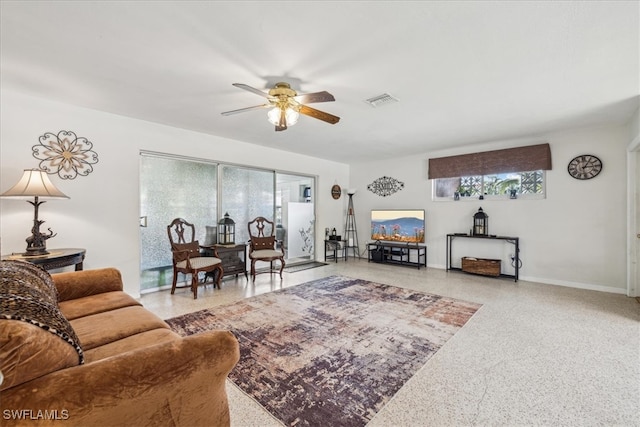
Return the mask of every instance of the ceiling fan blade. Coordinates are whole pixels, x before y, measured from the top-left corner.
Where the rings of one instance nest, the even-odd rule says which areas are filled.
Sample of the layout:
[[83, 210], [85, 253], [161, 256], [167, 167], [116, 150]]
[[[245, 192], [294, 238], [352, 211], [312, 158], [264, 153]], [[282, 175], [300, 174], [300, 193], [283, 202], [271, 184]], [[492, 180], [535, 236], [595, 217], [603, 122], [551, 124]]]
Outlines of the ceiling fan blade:
[[270, 104], [264, 104], [262, 105], [254, 106], [240, 109], [223, 112], [221, 114], [225, 116], [232, 115], [249, 111], [266, 108], [272, 107], [272, 105]]
[[335, 124], [339, 122], [340, 118], [336, 116], [330, 114], [307, 106], [306, 105], [302, 105], [299, 110], [299, 113], [324, 121], [331, 124]]
[[324, 91], [314, 93], [304, 94], [294, 97], [296, 101], [302, 104], [325, 102], [335, 101], [334, 96], [329, 93]]
[[273, 97], [267, 93], [260, 90], [252, 87], [245, 84], [239, 83], [233, 83], [232, 85], [236, 87], [240, 88], [264, 97], [268, 99], [272, 99]]

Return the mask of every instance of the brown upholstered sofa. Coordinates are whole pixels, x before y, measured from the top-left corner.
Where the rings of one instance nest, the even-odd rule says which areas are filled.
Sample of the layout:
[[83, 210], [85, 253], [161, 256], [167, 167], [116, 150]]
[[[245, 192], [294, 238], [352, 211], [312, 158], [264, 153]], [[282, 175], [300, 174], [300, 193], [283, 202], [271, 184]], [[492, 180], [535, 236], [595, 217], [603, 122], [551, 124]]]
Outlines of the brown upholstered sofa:
[[50, 275], [37, 267], [17, 261], [2, 261], [0, 271], [0, 366], [4, 379], [0, 387], [0, 425], [125, 426], [206, 426], [229, 425], [230, 421], [225, 382], [228, 374], [240, 358], [237, 339], [229, 331], [212, 331], [182, 338], [169, 329], [168, 325], [123, 291], [122, 279], [118, 270], [111, 268]]

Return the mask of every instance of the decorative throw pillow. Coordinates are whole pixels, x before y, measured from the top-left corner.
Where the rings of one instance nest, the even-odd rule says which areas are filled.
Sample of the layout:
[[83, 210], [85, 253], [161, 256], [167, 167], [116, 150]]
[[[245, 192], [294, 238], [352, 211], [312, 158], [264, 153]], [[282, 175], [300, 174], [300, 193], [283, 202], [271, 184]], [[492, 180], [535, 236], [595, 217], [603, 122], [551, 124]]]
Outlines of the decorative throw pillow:
[[[50, 275], [39, 267], [23, 261], [10, 260], [0, 262], [0, 321], [3, 325], [0, 329], [0, 369], [5, 377], [2, 388], [32, 379], [59, 369], [84, 363], [84, 356], [78, 337], [68, 321], [60, 312], [57, 302], [57, 290]], [[38, 341], [47, 347], [47, 358], [42, 358], [42, 346], [38, 347]], [[69, 358], [69, 345], [73, 350], [73, 358]], [[57, 337], [54, 341], [43, 333]], [[20, 382], [16, 382], [16, 375], [20, 376]], [[33, 325], [39, 327], [34, 330]]]
[[186, 260], [188, 258], [196, 257], [200, 256], [200, 248], [198, 240], [190, 243], [175, 243], [171, 246], [174, 252], [174, 257], [177, 262]]
[[270, 236], [268, 237], [255, 237], [251, 239], [255, 251], [256, 250], [273, 249], [275, 244], [275, 238], [274, 236]]
[[59, 370], [78, 365], [78, 353], [73, 347], [59, 337], [35, 325], [20, 320], [9, 320], [0, 318], [0, 369], [4, 377], [0, 389], [0, 393], [4, 390]]

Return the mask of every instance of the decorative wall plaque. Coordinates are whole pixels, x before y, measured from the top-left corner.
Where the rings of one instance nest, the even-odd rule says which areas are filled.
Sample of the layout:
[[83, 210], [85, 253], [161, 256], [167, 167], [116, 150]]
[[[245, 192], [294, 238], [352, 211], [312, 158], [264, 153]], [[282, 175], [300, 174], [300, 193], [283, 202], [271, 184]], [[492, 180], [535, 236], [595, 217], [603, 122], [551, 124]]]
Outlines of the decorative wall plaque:
[[335, 198], [336, 200], [340, 198], [342, 193], [341, 187], [338, 185], [336, 184], [332, 186], [331, 190], [331, 194], [334, 200]]
[[39, 144], [32, 147], [33, 156], [41, 161], [38, 167], [50, 174], [56, 174], [63, 179], [75, 179], [78, 175], [85, 176], [93, 171], [93, 164], [98, 163], [98, 154], [92, 150], [93, 144], [84, 137], [77, 137], [74, 132], [62, 130], [56, 134], [48, 132], [39, 137]]
[[380, 196], [385, 197], [395, 193], [403, 189], [404, 187], [404, 183], [396, 179], [391, 177], [384, 176], [377, 179], [367, 186], [368, 190]]

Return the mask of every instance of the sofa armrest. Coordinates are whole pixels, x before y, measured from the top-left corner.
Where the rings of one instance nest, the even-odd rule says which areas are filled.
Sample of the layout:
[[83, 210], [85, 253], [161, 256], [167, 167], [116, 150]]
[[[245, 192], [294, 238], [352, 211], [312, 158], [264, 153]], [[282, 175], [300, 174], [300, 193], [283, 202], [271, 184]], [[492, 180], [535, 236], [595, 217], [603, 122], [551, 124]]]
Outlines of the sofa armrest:
[[[209, 331], [172, 341], [138, 349], [91, 363], [62, 370], [4, 391], [0, 406], [2, 412], [25, 409], [57, 411], [58, 418], [66, 418], [59, 423], [65, 426], [110, 425], [135, 426], [169, 425], [176, 426], [228, 426], [230, 422], [226, 388], [226, 377], [239, 359], [239, 345], [234, 335], [228, 331]], [[4, 420], [6, 426], [21, 424], [19, 420]]]
[[80, 298], [101, 293], [123, 290], [123, 282], [119, 270], [112, 268], [99, 269], [57, 273], [51, 275], [59, 294], [58, 301], [63, 301]]

